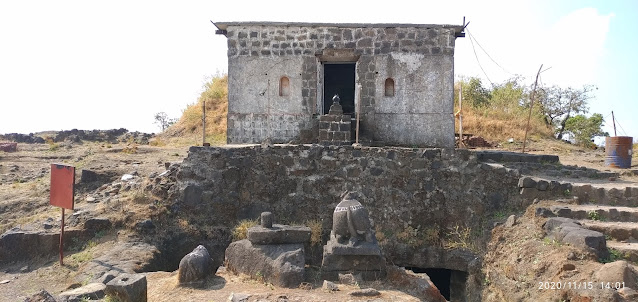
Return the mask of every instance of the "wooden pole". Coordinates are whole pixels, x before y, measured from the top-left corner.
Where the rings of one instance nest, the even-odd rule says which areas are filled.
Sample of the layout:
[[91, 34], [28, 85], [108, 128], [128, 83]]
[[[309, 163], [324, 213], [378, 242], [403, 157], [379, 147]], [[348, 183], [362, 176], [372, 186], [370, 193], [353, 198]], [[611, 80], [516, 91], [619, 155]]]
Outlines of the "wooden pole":
[[534, 100], [536, 88], [537, 88], [538, 77], [539, 77], [543, 65], [542, 63], [537, 73], [534, 85], [530, 98], [530, 106], [529, 113], [527, 121], [527, 125], [525, 129], [525, 134], [523, 142], [522, 153], [525, 153], [525, 148], [528, 131], [531, 117]]
[[462, 116], [462, 83], [463, 85], [462, 81], [460, 85], [459, 98], [459, 147], [463, 146], [464, 148], [463, 137]]
[[614, 136], [617, 136], [616, 129], [615, 120], [614, 113], [612, 110], [612, 118], [614, 130]]
[[361, 85], [357, 83], [357, 88], [355, 92], [357, 94], [356, 98], [357, 102], [356, 117], [356, 136], [355, 143], [358, 144], [359, 142], [359, 132], [360, 122], [361, 94]]
[[205, 98], [202, 103], [202, 112], [203, 110], [202, 123], [203, 127], [202, 132], [202, 146], [204, 146], [206, 142], [206, 106], [205, 108], [206, 103]]
[[63, 266], [63, 250], [64, 244], [63, 246], [64, 240], [63, 241], [64, 233], [64, 226], [65, 222], [64, 218], [65, 214], [65, 210], [62, 206], [62, 213], [61, 226], [61, 230], [59, 244], [59, 256], [60, 266]]

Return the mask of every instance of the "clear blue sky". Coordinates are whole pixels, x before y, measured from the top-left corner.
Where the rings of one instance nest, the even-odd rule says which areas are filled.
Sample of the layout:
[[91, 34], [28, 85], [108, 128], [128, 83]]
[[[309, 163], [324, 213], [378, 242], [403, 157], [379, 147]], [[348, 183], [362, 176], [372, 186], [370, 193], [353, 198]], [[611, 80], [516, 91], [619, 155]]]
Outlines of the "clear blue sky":
[[[590, 113], [598, 112], [607, 117], [613, 109], [620, 125], [618, 133], [638, 137], [638, 108], [633, 85], [638, 79], [638, 60], [633, 56], [638, 46], [638, 1], [358, 1], [327, 1], [308, 3], [296, 1], [179, 1], [33, 1], [2, 0], [0, 4], [0, 133], [41, 131], [45, 130], [125, 128], [153, 133], [159, 129], [153, 123], [153, 114], [163, 111], [176, 118], [187, 105], [195, 102], [207, 77], [227, 70], [226, 39], [216, 34], [210, 21], [273, 21], [461, 24], [464, 15], [470, 23], [469, 30], [481, 45], [502, 68], [494, 63], [475, 45], [478, 58], [487, 76], [480, 69], [469, 38], [456, 39], [455, 75], [483, 77], [485, 83], [503, 81], [514, 74], [521, 74], [530, 83], [540, 64], [551, 68], [542, 74], [542, 84], [568, 86], [597, 85], [596, 98], [590, 101]], [[614, 132], [610, 126], [605, 131]]]

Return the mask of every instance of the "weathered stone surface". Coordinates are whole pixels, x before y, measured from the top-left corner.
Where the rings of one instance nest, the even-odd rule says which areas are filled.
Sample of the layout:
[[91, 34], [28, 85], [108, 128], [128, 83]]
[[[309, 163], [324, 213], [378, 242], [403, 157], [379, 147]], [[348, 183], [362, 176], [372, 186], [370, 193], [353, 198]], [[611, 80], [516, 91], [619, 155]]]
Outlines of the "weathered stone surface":
[[228, 299], [229, 302], [248, 302], [250, 297], [252, 296], [252, 295], [244, 293], [231, 293], [231, 294]]
[[190, 253], [184, 256], [179, 263], [178, 280], [180, 284], [202, 281], [212, 273], [212, 274], [216, 273], [217, 267], [212, 267], [213, 263], [207, 249], [203, 246], [199, 245]]
[[510, 215], [507, 219], [504, 225], [504, 226], [509, 228], [513, 227], [516, 223], [516, 216], [514, 215]]
[[329, 291], [337, 291], [339, 290], [338, 286], [334, 283], [330, 281], [326, 280], [324, 280], [322, 287], [322, 289]]
[[385, 278], [385, 260], [371, 227], [367, 210], [355, 199], [359, 198], [359, 193], [351, 192], [343, 195], [343, 199], [335, 208], [333, 215], [333, 225], [329, 240], [324, 247], [322, 266], [321, 270], [323, 278], [329, 280], [336, 280], [339, 273], [346, 273], [361, 274], [364, 280], [376, 280]]
[[105, 292], [108, 295], [114, 296], [124, 302], [147, 302], [147, 283], [146, 276], [142, 274], [128, 274], [124, 273], [107, 283]]
[[102, 299], [105, 295], [106, 284], [100, 283], [90, 283], [86, 285], [72, 290], [68, 290], [60, 294], [59, 293], [60, 301], [67, 302], [79, 302], [87, 300], [95, 300]]
[[49, 293], [46, 290], [42, 289], [37, 293], [25, 299], [24, 302], [56, 302], [56, 299]]
[[96, 181], [98, 180], [98, 174], [94, 171], [83, 169], [81, 172], [80, 182], [82, 183], [86, 183]]
[[407, 271], [403, 268], [395, 266], [388, 266], [387, 269], [388, 277], [388, 281], [397, 286], [401, 286], [405, 292], [413, 295], [422, 301], [435, 302], [445, 302], [446, 300], [441, 294], [434, 284], [430, 280], [428, 276], [424, 274], [416, 274], [410, 271]]
[[598, 232], [580, 228], [569, 231], [562, 239], [563, 242], [574, 246], [580, 248], [584, 249], [589, 250], [595, 253], [598, 257], [603, 258], [607, 256], [608, 252], [606, 245], [606, 240], [604, 234]]
[[548, 233], [552, 231], [556, 228], [564, 223], [571, 223], [579, 225], [581, 224], [575, 220], [569, 218], [559, 217], [552, 217], [547, 220], [543, 225], [543, 229]]
[[360, 284], [364, 281], [360, 273], [355, 275], [349, 273], [345, 274], [338, 274], [338, 279], [339, 283], [344, 284], [351, 285]]
[[303, 226], [292, 226], [275, 224], [270, 228], [265, 228], [261, 226], [249, 227], [247, 236], [251, 243], [259, 245], [277, 244], [305, 243], [310, 241], [311, 232], [310, 228]]
[[605, 283], [609, 282], [612, 287], [617, 283], [624, 283], [624, 287], [626, 287], [634, 289], [638, 288], [638, 273], [628, 262], [623, 260], [613, 262], [604, 264], [598, 271], [594, 273], [594, 281], [602, 282]]
[[111, 277], [103, 276], [108, 273], [118, 277], [121, 273], [136, 274], [134, 273], [145, 271], [152, 261], [159, 253], [158, 249], [154, 246], [145, 243], [137, 242], [119, 242], [105, 254], [88, 262], [82, 267], [80, 273], [74, 278], [78, 282], [85, 282], [87, 279], [90, 282], [103, 282]]
[[376, 296], [380, 295], [380, 292], [375, 289], [371, 288], [365, 288], [367, 289], [363, 289], [355, 290], [351, 292], [350, 293], [351, 296], [360, 297], [369, 297]]
[[113, 226], [112, 225], [111, 221], [107, 218], [88, 218], [84, 223], [84, 228], [85, 230], [89, 230], [94, 233], [105, 230], [109, 229]]
[[536, 186], [536, 181], [531, 177], [526, 176], [519, 179], [518, 186], [518, 187], [523, 188], [535, 188]]
[[266, 281], [280, 287], [294, 288], [299, 286], [304, 279], [304, 270], [305, 260], [303, 244], [253, 245], [248, 239], [232, 242], [226, 251], [226, 257], [227, 269], [233, 272], [246, 274], [252, 278], [261, 277]]

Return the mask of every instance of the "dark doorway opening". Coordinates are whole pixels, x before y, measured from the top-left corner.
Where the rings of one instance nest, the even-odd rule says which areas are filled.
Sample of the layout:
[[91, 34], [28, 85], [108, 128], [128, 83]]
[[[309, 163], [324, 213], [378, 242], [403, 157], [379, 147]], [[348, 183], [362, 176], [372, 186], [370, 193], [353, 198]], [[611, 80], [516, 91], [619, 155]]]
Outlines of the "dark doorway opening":
[[323, 110], [324, 114], [327, 114], [332, 104], [332, 99], [336, 93], [339, 95], [344, 114], [348, 114], [353, 115], [355, 111], [354, 101], [355, 91], [355, 63], [346, 63], [332, 64], [324, 63], [324, 85]]
[[427, 274], [432, 282], [439, 290], [446, 300], [451, 301], [466, 301], [467, 297], [465, 291], [466, 283], [468, 274], [467, 272], [461, 271], [438, 268], [429, 268], [407, 267], [405, 268], [411, 270], [415, 273], [423, 273]]

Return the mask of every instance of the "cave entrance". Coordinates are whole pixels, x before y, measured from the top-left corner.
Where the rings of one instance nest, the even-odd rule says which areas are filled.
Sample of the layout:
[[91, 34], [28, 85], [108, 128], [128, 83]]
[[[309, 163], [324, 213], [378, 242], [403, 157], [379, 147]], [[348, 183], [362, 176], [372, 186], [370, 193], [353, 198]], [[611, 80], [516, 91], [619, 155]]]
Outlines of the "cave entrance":
[[441, 268], [429, 268], [405, 267], [415, 273], [423, 273], [427, 274], [432, 282], [439, 290], [446, 300], [451, 301], [467, 301], [467, 297], [465, 292], [468, 273], [463, 271], [453, 270]]
[[332, 99], [335, 94], [339, 95], [344, 114], [349, 114], [354, 116], [355, 110], [355, 75], [356, 63], [352, 62], [353, 63], [324, 63], [323, 114], [328, 114], [330, 107], [332, 104]]

